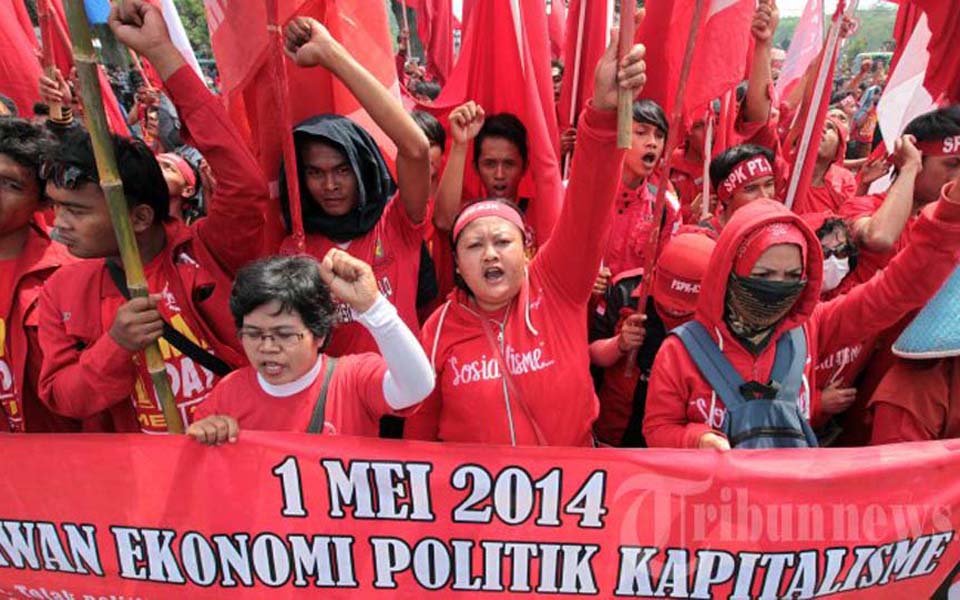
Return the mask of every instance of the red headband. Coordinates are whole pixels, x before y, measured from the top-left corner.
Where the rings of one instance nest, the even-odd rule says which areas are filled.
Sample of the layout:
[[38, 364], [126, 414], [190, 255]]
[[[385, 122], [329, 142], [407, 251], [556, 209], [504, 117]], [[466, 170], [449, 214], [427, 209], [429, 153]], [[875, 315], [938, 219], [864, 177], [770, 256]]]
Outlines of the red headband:
[[762, 254], [772, 246], [783, 244], [794, 244], [800, 247], [801, 253], [801, 262], [806, 272], [807, 246], [807, 240], [802, 230], [793, 223], [775, 222], [753, 230], [739, 247], [735, 264], [735, 273], [739, 276], [749, 276], [755, 264]]
[[187, 185], [191, 187], [196, 187], [196, 175], [194, 171], [187, 161], [179, 155], [175, 153], [165, 153], [158, 155], [158, 158], [164, 158], [172, 162], [183, 177]]
[[724, 181], [720, 183], [717, 189], [717, 195], [721, 204], [725, 206], [736, 192], [746, 184], [764, 177], [773, 176], [773, 167], [764, 155], [756, 155], [739, 163], [730, 173]]
[[940, 157], [960, 155], [960, 135], [955, 135], [941, 139], [924, 141], [917, 144], [917, 148], [922, 152], [924, 156], [936, 156]]
[[481, 201], [471, 205], [460, 214], [455, 223], [453, 229], [453, 239], [456, 241], [465, 227], [474, 221], [481, 218], [491, 216], [502, 218], [519, 228], [521, 232], [525, 232], [525, 226], [521, 215], [512, 207], [502, 202], [492, 201]]

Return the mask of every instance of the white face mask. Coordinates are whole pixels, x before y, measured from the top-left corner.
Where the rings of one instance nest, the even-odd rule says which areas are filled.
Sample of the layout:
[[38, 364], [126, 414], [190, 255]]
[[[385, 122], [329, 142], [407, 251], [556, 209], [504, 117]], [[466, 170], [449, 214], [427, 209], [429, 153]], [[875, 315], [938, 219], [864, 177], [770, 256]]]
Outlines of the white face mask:
[[831, 256], [824, 261], [823, 274], [822, 292], [828, 292], [833, 290], [838, 287], [844, 278], [850, 273], [849, 258], [840, 259], [835, 256]]

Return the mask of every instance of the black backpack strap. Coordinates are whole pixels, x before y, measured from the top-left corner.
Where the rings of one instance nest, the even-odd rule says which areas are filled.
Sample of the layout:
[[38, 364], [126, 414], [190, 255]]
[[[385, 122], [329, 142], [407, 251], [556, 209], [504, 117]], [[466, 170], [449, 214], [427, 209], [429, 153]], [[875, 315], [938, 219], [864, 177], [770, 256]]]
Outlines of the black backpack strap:
[[337, 358], [325, 357], [326, 365], [322, 386], [314, 408], [310, 422], [307, 429], [307, 433], [316, 434], [322, 433], [323, 429], [325, 413], [325, 408], [329, 386], [337, 362]]
[[[177, 330], [164, 319], [162, 337], [180, 352], [219, 377], [224, 377], [234, 369], [226, 362], [201, 347]], [[126, 284], [125, 275], [121, 266], [116, 262], [107, 260], [106, 265], [112, 281], [125, 299], [130, 300], [130, 294]]]
[[744, 384], [744, 380], [725, 357], [702, 324], [694, 320], [686, 323], [672, 330], [671, 334], [678, 336], [700, 372], [723, 401], [728, 409], [746, 403], [739, 389]]

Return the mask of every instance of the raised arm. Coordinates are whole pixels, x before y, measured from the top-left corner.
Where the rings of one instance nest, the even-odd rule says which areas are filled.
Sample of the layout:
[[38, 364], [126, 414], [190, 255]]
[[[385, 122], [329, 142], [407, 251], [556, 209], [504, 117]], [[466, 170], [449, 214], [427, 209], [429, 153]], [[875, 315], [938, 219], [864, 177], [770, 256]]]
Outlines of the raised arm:
[[916, 179], [922, 167], [922, 155], [915, 145], [915, 139], [908, 135], [896, 140], [893, 160], [899, 167], [898, 176], [891, 186], [883, 203], [872, 216], [860, 218], [853, 223], [853, 232], [859, 244], [874, 252], [890, 252], [904, 229], [914, 209], [914, 191]]
[[635, 95], [639, 93], [646, 81], [643, 45], [638, 44], [619, 62], [617, 56], [617, 35], [611, 35], [611, 42], [596, 67], [594, 94], [579, 122], [577, 136], [578, 142], [564, 204], [552, 236], [534, 259], [532, 268], [542, 270], [554, 293], [577, 305], [585, 305], [590, 295], [599, 270], [603, 250], [602, 243], [613, 217], [616, 191], [620, 180], [624, 153], [616, 149], [616, 113], [618, 89], [623, 88]]
[[744, 122], [764, 122], [769, 119], [772, 103], [769, 90], [773, 80], [770, 63], [773, 38], [779, 19], [779, 13], [774, 0], [760, 0], [755, 13], [751, 27], [751, 32], [755, 40], [754, 55], [742, 112]]
[[321, 66], [327, 69], [347, 87], [374, 121], [391, 139], [397, 147], [397, 173], [400, 198], [411, 221], [420, 224], [426, 216], [430, 189], [429, 164], [429, 143], [426, 136], [404, 109], [401, 103], [334, 38], [321, 23], [312, 18], [298, 17], [291, 20], [285, 28], [285, 49], [288, 55], [299, 67]]
[[464, 175], [469, 147], [470, 143], [478, 134], [484, 123], [485, 115], [483, 108], [474, 102], [470, 101], [452, 110], [449, 119], [452, 144], [442, 176], [436, 193], [433, 220], [434, 225], [440, 230], [448, 231], [452, 228], [454, 220], [461, 207]]
[[[141, 0], [127, 0], [112, 9], [109, 24], [118, 39], [144, 56], [153, 64], [164, 81], [166, 89], [178, 112], [184, 129], [193, 144], [204, 156], [217, 180], [216, 190], [208, 204], [207, 217], [198, 223], [198, 234], [214, 259], [230, 273], [262, 254], [265, 216], [269, 203], [269, 188], [258, 164], [220, 102], [205, 86], [185, 61], [170, 39], [160, 9]], [[126, 12], [120, 10], [126, 5]]]

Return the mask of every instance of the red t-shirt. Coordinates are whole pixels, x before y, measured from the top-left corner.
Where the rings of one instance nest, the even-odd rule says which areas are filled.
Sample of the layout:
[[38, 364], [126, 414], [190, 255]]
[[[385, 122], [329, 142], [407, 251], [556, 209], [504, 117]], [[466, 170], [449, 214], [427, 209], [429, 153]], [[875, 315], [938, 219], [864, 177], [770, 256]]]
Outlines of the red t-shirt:
[[[241, 429], [269, 431], [306, 432], [322, 387], [328, 358], [324, 357], [319, 374], [309, 387], [291, 396], [279, 397], [268, 394], [259, 383], [254, 367], [245, 367], [230, 374], [222, 380], [196, 412], [197, 420], [212, 415], [227, 415], [236, 419]], [[387, 403], [383, 393], [383, 379], [387, 370], [386, 362], [378, 354], [366, 353], [349, 355], [339, 358], [329, 384], [324, 414], [323, 433], [331, 435], [352, 435], [378, 437], [380, 417], [387, 414], [407, 415], [415, 411], [418, 405], [402, 411], [394, 411]]]
[[[426, 220], [420, 224], [414, 224], [409, 218], [399, 196], [395, 195], [388, 203], [380, 219], [371, 231], [360, 237], [341, 244], [319, 234], [307, 235], [305, 252], [321, 260], [331, 248], [338, 247], [371, 266], [380, 292], [397, 308], [399, 316], [415, 335], [419, 334], [416, 303], [420, 254]], [[332, 357], [365, 352], [379, 352], [375, 342], [370, 334], [361, 324], [354, 322], [348, 305], [337, 302], [337, 322], [324, 352]], [[283, 243], [283, 250], [288, 250], [292, 239], [288, 238]]]
[[[890, 260], [910, 242], [910, 231], [917, 220], [919, 215], [912, 215], [906, 224], [892, 251], [884, 253], [873, 252], [862, 247], [859, 254], [857, 266], [847, 278], [851, 280], [850, 285], [867, 282], [878, 271], [886, 267]], [[857, 220], [864, 217], [870, 217], [880, 208], [886, 197], [886, 193], [874, 195], [861, 196], [848, 199], [841, 205], [839, 213], [851, 229]]]
[[[630, 189], [625, 185], [621, 184], [617, 192], [616, 213], [606, 241], [603, 263], [614, 276], [622, 272], [644, 266], [644, 254], [651, 234], [655, 227], [653, 216], [656, 198], [651, 185], [645, 182], [635, 189]], [[666, 201], [666, 218], [660, 234], [657, 252], [661, 251], [666, 243], [680, 226], [679, 204], [674, 193], [668, 191]]]
[[18, 259], [0, 260], [0, 289], [5, 291], [4, 298], [0, 302], [0, 409], [6, 418], [8, 431], [15, 432], [23, 431], [23, 419], [22, 408], [18, 399], [17, 387], [18, 383], [15, 379], [15, 370], [11, 356], [9, 336], [10, 324], [6, 322], [13, 302], [13, 290], [17, 275], [16, 270]]
[[[206, 399], [216, 383], [216, 376], [211, 372], [180, 352], [161, 337], [158, 342], [169, 378], [174, 398], [185, 427], [193, 422], [197, 406]], [[163, 319], [175, 329], [210, 352], [209, 344], [196, 334], [202, 330], [188, 318], [188, 314], [183, 312], [171, 290], [163, 267], [166, 254], [162, 253], [144, 268], [150, 292], [162, 294], [158, 308]], [[167, 426], [156, 396], [142, 353], [132, 354], [132, 360], [136, 367], [136, 377], [132, 399], [139, 425], [144, 433], [167, 433]], [[104, 323], [112, 323], [118, 309], [126, 301], [121, 297], [104, 298], [101, 309]]]

